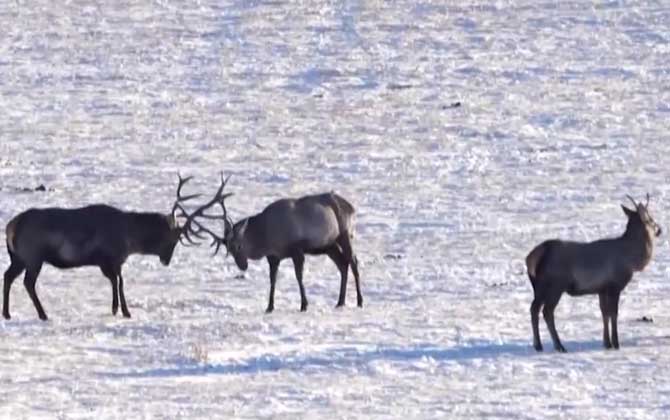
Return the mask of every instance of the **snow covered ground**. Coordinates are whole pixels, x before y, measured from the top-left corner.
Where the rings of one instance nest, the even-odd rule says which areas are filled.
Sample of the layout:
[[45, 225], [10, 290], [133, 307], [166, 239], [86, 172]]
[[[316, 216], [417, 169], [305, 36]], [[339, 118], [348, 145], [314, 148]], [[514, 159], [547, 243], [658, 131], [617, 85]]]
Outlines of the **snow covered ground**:
[[[652, 194], [652, 213], [661, 225], [670, 225], [670, 7], [661, 1], [291, 1], [16, 1], [0, 2], [0, 225], [30, 206], [77, 206], [98, 201], [135, 210], [168, 211], [174, 196], [177, 173], [197, 175], [192, 190], [215, 192], [219, 170], [231, 174], [229, 208], [235, 218], [259, 211], [273, 199], [335, 189], [358, 208], [357, 250], [361, 264], [365, 308], [357, 309], [351, 281], [347, 309], [335, 310], [340, 275], [327, 258], [309, 258], [304, 273], [310, 310], [299, 314], [299, 296], [290, 261], [281, 266], [274, 315], [264, 314], [269, 286], [266, 262], [255, 262], [244, 276], [221, 255], [211, 259], [209, 248], [178, 248], [170, 268], [161, 267], [157, 258], [133, 256], [123, 268], [132, 320], [112, 317], [110, 283], [94, 268], [60, 271], [46, 266], [38, 280], [38, 291], [50, 320], [41, 323], [20, 281], [12, 287], [12, 321], [0, 321], [0, 418], [310, 418], [511, 418], [670, 418], [670, 262], [667, 236], [660, 237], [653, 262], [623, 293], [620, 316], [621, 351], [603, 351], [597, 297], [563, 298], [557, 310], [557, 327], [570, 354], [533, 352], [528, 309], [532, 294], [523, 263], [526, 253], [541, 240], [554, 237], [588, 240], [621, 234], [626, 221], [619, 207], [626, 195]], [[552, 349], [544, 323], [540, 324], [546, 349]], [[44, 183], [48, 192], [22, 192]]]

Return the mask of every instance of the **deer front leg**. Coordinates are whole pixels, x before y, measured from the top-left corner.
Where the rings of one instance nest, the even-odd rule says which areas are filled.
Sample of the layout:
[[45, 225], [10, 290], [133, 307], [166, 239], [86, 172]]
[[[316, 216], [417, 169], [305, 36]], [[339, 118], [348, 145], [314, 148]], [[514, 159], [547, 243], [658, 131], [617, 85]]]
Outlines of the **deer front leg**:
[[119, 302], [118, 295], [118, 280], [116, 275], [115, 270], [112, 269], [110, 265], [104, 265], [100, 267], [100, 268], [104, 276], [109, 279], [112, 289], [112, 305], [111, 309], [113, 315], [116, 315], [118, 311], [118, 306]]
[[606, 292], [600, 292], [599, 295], [599, 300], [602, 317], [603, 323], [603, 344], [606, 349], [612, 349], [612, 344], [610, 340], [609, 326], [610, 314], [609, 316], [608, 296]]
[[613, 348], [619, 350], [618, 329], [618, 307], [620, 295], [620, 292], [610, 294], [608, 299], [609, 313], [610, 318], [612, 323], [612, 333], [611, 335]]
[[300, 311], [304, 313], [307, 309], [308, 303], [303, 283], [303, 272], [305, 257], [303, 253], [299, 252], [292, 256], [296, 278], [298, 283], [301, 299], [301, 304]]
[[270, 291], [268, 305], [265, 313], [272, 313], [274, 309], [274, 301], [275, 287], [278, 269], [280, 263], [280, 259], [273, 257], [268, 256], [267, 260], [269, 264], [270, 272]]
[[118, 279], [119, 295], [121, 306], [122, 313], [125, 318], [129, 318], [132, 316], [131, 315], [127, 307], [124, 291], [124, 283], [123, 276], [122, 278], [120, 267], [118, 270]]

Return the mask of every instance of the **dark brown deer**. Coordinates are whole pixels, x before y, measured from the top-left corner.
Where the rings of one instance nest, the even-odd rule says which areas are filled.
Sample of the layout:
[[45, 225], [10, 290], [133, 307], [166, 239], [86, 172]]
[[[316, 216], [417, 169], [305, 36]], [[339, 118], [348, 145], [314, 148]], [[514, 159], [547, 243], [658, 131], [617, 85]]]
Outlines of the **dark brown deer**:
[[[170, 214], [131, 212], [126, 212], [107, 205], [94, 205], [73, 209], [54, 208], [30, 209], [14, 217], [6, 226], [6, 241], [11, 263], [4, 275], [3, 304], [3, 317], [10, 320], [9, 301], [10, 290], [14, 280], [25, 270], [24, 284], [41, 320], [47, 320], [47, 316], [36, 293], [35, 287], [37, 278], [44, 262], [61, 269], [85, 266], [98, 266], [112, 284], [112, 313], [116, 315], [120, 299], [123, 316], [130, 317], [125, 298], [121, 267], [131, 254], [157, 255], [164, 266], [169, 265], [177, 242], [185, 243], [182, 239], [195, 243], [189, 235], [194, 218], [222, 199], [223, 184], [212, 200], [189, 215], [182, 204], [198, 195], [182, 196], [181, 189], [190, 178], [180, 178], [177, 190], [177, 199]], [[184, 226], [178, 226], [177, 217], [187, 217]]]
[[[588, 243], [571, 242], [559, 240], [551, 240], [543, 242], [531, 251], [526, 258], [527, 271], [534, 291], [534, 299], [530, 308], [534, 348], [538, 351], [543, 351], [539, 333], [539, 313], [541, 308], [556, 351], [566, 352], [560, 341], [554, 322], [554, 310], [564, 292], [572, 296], [591, 294], [598, 294], [603, 322], [603, 343], [606, 348], [619, 348], [617, 324], [619, 298], [621, 293], [632, 278], [634, 272], [642, 271], [651, 260], [653, 249], [653, 237], [661, 235], [661, 229], [651, 217], [648, 210], [649, 196], [647, 193], [647, 204], [637, 203], [632, 197], [626, 196], [633, 202], [635, 211], [621, 205], [628, 221], [624, 234], [618, 238], [603, 239]], [[611, 320], [611, 340], [609, 326]]]
[[350, 265], [355, 279], [358, 307], [362, 307], [363, 299], [361, 294], [358, 261], [353, 249], [352, 242], [354, 230], [354, 207], [346, 200], [333, 192], [294, 198], [281, 199], [270, 204], [260, 213], [244, 219], [234, 224], [227, 214], [223, 200], [231, 194], [224, 195], [220, 203], [223, 210], [223, 219], [225, 223], [224, 238], [218, 236], [196, 221], [197, 233], [208, 232], [213, 238], [212, 245], [219, 247], [222, 243], [234, 259], [238, 268], [244, 271], [248, 269], [248, 260], [267, 259], [270, 271], [270, 289], [269, 300], [266, 312], [271, 313], [274, 309], [274, 297], [277, 274], [281, 260], [288, 258], [292, 259], [301, 297], [300, 311], [306, 311], [308, 304], [303, 283], [303, 271], [305, 255], [327, 255], [339, 269], [341, 276], [340, 290], [337, 307], [345, 305], [348, 270]]

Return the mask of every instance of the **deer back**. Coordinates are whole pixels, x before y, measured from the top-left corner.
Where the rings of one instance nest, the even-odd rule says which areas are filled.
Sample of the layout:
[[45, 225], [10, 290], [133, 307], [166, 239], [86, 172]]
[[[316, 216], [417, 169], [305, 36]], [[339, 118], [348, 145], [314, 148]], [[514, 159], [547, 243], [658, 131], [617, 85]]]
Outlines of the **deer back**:
[[334, 194], [330, 193], [306, 196], [298, 199], [282, 199], [274, 202], [264, 209], [260, 214], [249, 218], [245, 234], [246, 243], [251, 258], [259, 258], [266, 255], [286, 256], [293, 248], [298, 247], [308, 252], [321, 250], [333, 244], [340, 235], [351, 227], [350, 215], [344, 213]]
[[75, 266], [85, 263], [102, 248], [106, 248], [107, 252], [120, 251], [124, 244], [125, 219], [121, 211], [110, 206], [97, 205], [73, 209], [49, 208], [28, 210], [15, 217], [7, 226], [7, 243], [9, 250], [26, 262], [44, 260], [60, 267]]

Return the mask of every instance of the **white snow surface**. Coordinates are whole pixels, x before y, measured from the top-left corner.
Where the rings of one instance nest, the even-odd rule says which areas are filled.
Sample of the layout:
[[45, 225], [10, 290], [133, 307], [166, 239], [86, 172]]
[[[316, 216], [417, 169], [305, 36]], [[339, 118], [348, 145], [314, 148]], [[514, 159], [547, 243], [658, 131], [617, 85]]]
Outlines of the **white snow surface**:
[[[257, 260], [244, 275], [222, 253], [213, 258], [209, 248], [177, 248], [170, 267], [162, 267], [156, 257], [132, 256], [123, 268], [132, 320], [111, 316], [111, 285], [96, 268], [42, 269], [37, 288], [50, 321], [41, 323], [19, 278], [11, 289], [11, 321], [0, 320], [0, 419], [185, 418], [423, 419], [478, 418], [660, 419], [670, 417], [670, 262], [667, 236], [659, 237], [651, 265], [636, 275], [622, 296], [619, 326], [622, 349], [604, 351], [598, 297], [563, 298], [556, 312], [557, 326], [569, 354], [554, 353], [543, 321], [544, 354], [532, 350], [529, 310], [532, 295], [523, 260], [535, 244], [553, 237], [586, 241], [623, 233], [625, 195], [652, 194], [651, 212], [664, 228], [670, 220], [670, 7], [663, 1], [259, 1], [16, 1], [0, 2], [0, 224], [27, 208], [107, 203], [127, 210], [170, 211], [178, 173], [196, 176], [189, 191], [214, 193], [220, 171], [230, 175], [228, 207], [235, 220], [258, 211], [275, 199], [336, 189], [357, 207], [356, 250], [360, 260], [365, 306], [357, 309], [351, 275], [347, 307], [335, 310], [340, 276], [326, 257], [308, 257], [304, 276], [310, 308], [302, 314], [291, 261], [281, 264], [274, 314], [265, 315], [269, 286], [267, 262]], [[44, 183], [47, 192], [23, 192]]]

